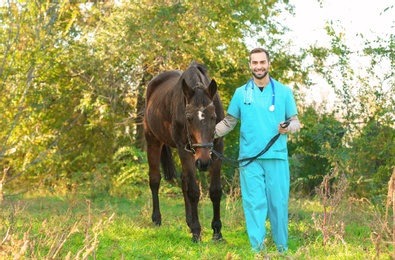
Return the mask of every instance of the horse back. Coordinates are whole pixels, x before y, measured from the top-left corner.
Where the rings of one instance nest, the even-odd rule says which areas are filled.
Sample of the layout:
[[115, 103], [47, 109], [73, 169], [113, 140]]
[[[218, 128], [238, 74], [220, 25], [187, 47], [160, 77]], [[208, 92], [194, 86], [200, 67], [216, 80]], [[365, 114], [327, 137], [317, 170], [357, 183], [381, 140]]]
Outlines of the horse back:
[[177, 80], [181, 76], [182, 72], [178, 70], [171, 70], [173, 71], [164, 72], [153, 78], [149, 83], [147, 87], [146, 94], [146, 101], [148, 101], [155, 90], [162, 85], [166, 85], [164, 84], [168, 81]]
[[144, 125], [145, 133], [154, 136], [163, 143], [171, 147], [176, 147], [172, 136], [172, 123], [173, 119], [172, 112], [172, 107], [174, 103], [179, 101], [172, 99], [174, 90], [182, 73], [176, 70], [161, 73], [150, 81], [147, 87], [144, 114]]

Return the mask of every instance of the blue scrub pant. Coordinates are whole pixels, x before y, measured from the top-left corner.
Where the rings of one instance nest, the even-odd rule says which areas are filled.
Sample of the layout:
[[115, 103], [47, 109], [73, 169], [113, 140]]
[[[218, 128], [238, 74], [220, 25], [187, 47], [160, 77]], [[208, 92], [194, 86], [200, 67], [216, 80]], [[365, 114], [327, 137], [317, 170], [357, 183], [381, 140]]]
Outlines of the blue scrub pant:
[[243, 205], [246, 222], [248, 236], [253, 250], [257, 252], [264, 249], [264, 241], [266, 234], [266, 230], [265, 223], [268, 216], [272, 231], [273, 239], [277, 247], [278, 251], [283, 252], [288, 250], [288, 207], [290, 183], [290, 177], [288, 160], [272, 159], [258, 159], [244, 167], [240, 167], [240, 179]]

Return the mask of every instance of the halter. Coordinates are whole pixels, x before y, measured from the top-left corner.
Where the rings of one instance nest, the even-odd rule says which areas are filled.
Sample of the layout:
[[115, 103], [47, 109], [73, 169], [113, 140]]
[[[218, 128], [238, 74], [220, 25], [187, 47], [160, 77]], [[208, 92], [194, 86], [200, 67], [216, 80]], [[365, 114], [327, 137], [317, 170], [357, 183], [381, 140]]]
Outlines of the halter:
[[[186, 122], [186, 127], [187, 133], [188, 143], [185, 145], [184, 150], [193, 154], [194, 156], [196, 153], [195, 147], [196, 148], [203, 148], [210, 149], [210, 154], [212, 153], [213, 147], [214, 146], [213, 142], [207, 143], [200, 143], [192, 144], [192, 143], [189, 131], [188, 125]], [[208, 108], [208, 107], [213, 105], [213, 102], [212, 102], [204, 108], [198, 109], [198, 111], [203, 112]], [[190, 148], [189, 150], [188, 148], [188, 144]]]

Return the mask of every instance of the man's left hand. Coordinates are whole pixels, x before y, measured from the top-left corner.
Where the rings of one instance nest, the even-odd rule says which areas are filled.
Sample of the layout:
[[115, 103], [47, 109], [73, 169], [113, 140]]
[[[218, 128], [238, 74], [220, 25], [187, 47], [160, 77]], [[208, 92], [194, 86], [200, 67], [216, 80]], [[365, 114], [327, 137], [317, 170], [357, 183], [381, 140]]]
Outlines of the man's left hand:
[[286, 134], [288, 131], [288, 124], [285, 124], [285, 122], [281, 122], [278, 126], [278, 130], [280, 134]]

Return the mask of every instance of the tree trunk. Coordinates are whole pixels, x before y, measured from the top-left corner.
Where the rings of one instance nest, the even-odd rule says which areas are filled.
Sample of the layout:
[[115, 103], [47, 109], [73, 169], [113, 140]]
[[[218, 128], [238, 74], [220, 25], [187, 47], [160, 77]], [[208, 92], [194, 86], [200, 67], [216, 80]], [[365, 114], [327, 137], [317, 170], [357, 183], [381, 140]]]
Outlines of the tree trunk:
[[152, 76], [150, 75], [144, 70], [140, 83], [137, 90], [137, 105], [136, 109], [137, 115], [134, 121], [135, 127], [136, 127], [135, 144], [140, 150], [145, 151], [145, 143], [144, 132], [143, 121], [145, 105], [145, 97], [146, 87], [150, 80], [151, 80]]

